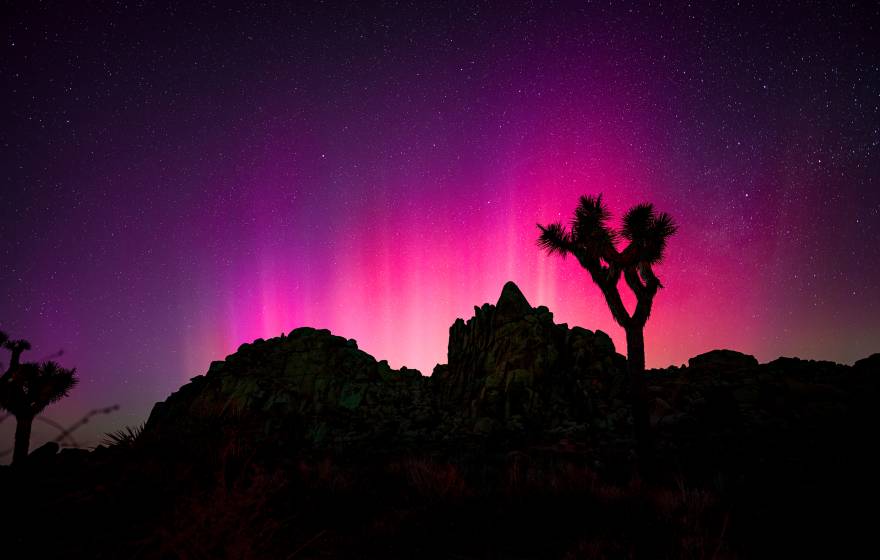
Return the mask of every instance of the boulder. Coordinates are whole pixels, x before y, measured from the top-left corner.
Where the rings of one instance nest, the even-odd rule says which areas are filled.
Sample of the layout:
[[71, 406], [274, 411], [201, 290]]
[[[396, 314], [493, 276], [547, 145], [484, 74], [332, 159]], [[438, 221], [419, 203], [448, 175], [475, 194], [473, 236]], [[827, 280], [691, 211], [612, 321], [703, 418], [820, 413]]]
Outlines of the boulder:
[[853, 367], [857, 372], [872, 373], [876, 374], [880, 373], [880, 353], [875, 353], [867, 357], [859, 360], [854, 363]]
[[720, 372], [732, 372], [744, 369], [753, 368], [758, 365], [757, 359], [753, 356], [731, 350], [723, 349], [721, 350], [713, 350], [689, 359], [688, 364], [690, 368], [715, 371]]
[[35, 467], [49, 464], [58, 452], [60, 448], [59, 444], [53, 441], [49, 441], [28, 454], [27, 461], [28, 466]]

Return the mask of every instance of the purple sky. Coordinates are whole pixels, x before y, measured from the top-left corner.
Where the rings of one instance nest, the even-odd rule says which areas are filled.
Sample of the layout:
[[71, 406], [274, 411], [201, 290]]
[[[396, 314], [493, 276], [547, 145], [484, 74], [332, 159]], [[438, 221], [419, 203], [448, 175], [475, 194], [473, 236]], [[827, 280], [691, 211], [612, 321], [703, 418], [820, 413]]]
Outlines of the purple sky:
[[[731, 347], [768, 360], [784, 354], [849, 362], [880, 350], [880, 30], [877, 4], [675, 8], [621, 3], [551, 3], [429, 7], [423, 2], [332, 9], [328, 6], [200, 8], [175, 3], [147, 8], [24, 3], [3, 7], [0, 234], [0, 329], [34, 342], [33, 360], [64, 350], [61, 363], [77, 367], [83, 381], [70, 399], [47, 410], [47, 415], [66, 424], [94, 407], [119, 403], [121, 412], [100, 418], [80, 434], [91, 445], [102, 431], [143, 422], [152, 404], [245, 342], [305, 325], [329, 328], [379, 358], [427, 372], [444, 360], [448, 326], [486, 301], [494, 302], [505, 280], [516, 280], [533, 305], [547, 304], [561, 321], [609, 332], [622, 352], [623, 342], [597, 290], [576, 263], [540, 254], [534, 224], [568, 218], [579, 194], [603, 192], [618, 216], [633, 202], [653, 201], [682, 225], [659, 272], [664, 284], [646, 333], [648, 366], [666, 366], [715, 347]], [[1, 452], [13, 426], [0, 423]], [[53, 432], [40, 426], [36, 444]]]

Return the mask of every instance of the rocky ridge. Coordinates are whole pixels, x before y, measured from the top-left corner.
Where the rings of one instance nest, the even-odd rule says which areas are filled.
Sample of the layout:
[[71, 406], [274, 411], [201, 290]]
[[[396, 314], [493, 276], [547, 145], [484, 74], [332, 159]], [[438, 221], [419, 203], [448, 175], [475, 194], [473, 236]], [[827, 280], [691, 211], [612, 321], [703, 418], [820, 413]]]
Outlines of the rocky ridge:
[[[284, 453], [303, 448], [368, 449], [398, 450], [470, 438], [510, 438], [535, 441], [575, 441], [595, 449], [630, 446], [630, 411], [626, 401], [625, 362], [606, 333], [556, 323], [547, 307], [532, 307], [515, 284], [507, 282], [496, 304], [476, 307], [472, 319], [457, 319], [450, 329], [447, 364], [438, 365], [430, 378], [411, 368], [396, 370], [359, 349], [355, 341], [332, 335], [329, 331], [300, 327], [286, 336], [248, 343], [154, 407], [144, 431], [144, 440], [226, 446], [235, 440]], [[690, 359], [687, 366], [648, 371], [647, 381], [659, 451], [675, 459], [698, 455], [701, 460], [726, 461], [746, 447], [772, 446], [774, 438], [790, 439], [789, 433], [808, 434], [856, 421], [877, 395], [878, 354], [851, 366], [786, 358], [760, 365], [754, 357], [729, 350], [715, 350]]]
[[299, 328], [284, 336], [243, 345], [223, 361], [214, 361], [205, 375], [196, 377], [165, 401], [156, 404], [146, 425], [144, 435], [161, 440], [191, 441], [227, 430], [265, 445], [282, 446], [342, 444], [365, 440], [378, 441], [388, 438], [407, 440], [419, 435], [418, 426], [430, 422], [433, 408], [427, 390], [427, 380], [416, 369], [391, 369], [386, 361], [378, 361], [358, 348], [355, 341], [332, 335], [328, 330]]
[[205, 375], [196, 377], [153, 409], [144, 431], [147, 438], [183, 441], [204, 438], [227, 429], [248, 433], [250, 438], [274, 445], [338, 446], [359, 443], [401, 445], [477, 434], [481, 435], [565, 427], [582, 430], [600, 415], [606, 423], [611, 416], [605, 403], [612, 395], [619, 396], [625, 358], [615, 352], [611, 339], [604, 333], [555, 323], [547, 307], [532, 308], [515, 284], [507, 283], [496, 305], [475, 306], [475, 316], [467, 321], [457, 320], [450, 329], [449, 364], [438, 365], [430, 379], [411, 369], [396, 370], [358, 349], [355, 341], [332, 335], [329, 331], [301, 327], [282, 337], [245, 344], [223, 361], [213, 362]]

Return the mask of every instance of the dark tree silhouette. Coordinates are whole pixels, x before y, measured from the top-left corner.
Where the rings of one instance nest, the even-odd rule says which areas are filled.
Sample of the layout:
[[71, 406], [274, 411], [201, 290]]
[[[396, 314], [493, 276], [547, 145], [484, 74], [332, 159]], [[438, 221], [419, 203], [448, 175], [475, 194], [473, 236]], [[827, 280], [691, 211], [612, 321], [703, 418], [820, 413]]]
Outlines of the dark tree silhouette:
[[19, 340], [6, 342], [5, 347], [12, 352], [10, 366], [0, 379], [0, 408], [8, 410], [16, 419], [16, 425], [13, 458], [13, 465], [18, 464], [28, 455], [33, 419], [49, 405], [65, 397], [78, 381], [75, 374], [75, 368], [67, 369], [52, 361], [40, 363], [20, 363], [20, 355], [31, 346], [27, 341]]
[[21, 339], [17, 340], [6, 340], [3, 345], [6, 348], [11, 352], [10, 363], [6, 373], [9, 373], [19, 365], [20, 361], [20, 357], [23, 352], [31, 349], [31, 344], [26, 340]]
[[[654, 297], [662, 284], [651, 268], [663, 259], [668, 239], [676, 232], [677, 226], [669, 214], [656, 212], [651, 204], [637, 204], [625, 214], [620, 232], [609, 226], [610, 212], [599, 196], [581, 196], [569, 229], [561, 223], [552, 223], [546, 226], [538, 225], [541, 232], [538, 242], [549, 254], [572, 255], [589, 273], [594, 283], [598, 285], [615, 320], [626, 331], [628, 371], [638, 452], [642, 462], [650, 461], [652, 454], [652, 441], [645, 386], [643, 377], [645, 366], [644, 327], [650, 315]], [[624, 306], [618, 288], [621, 275], [636, 297], [637, 305], [631, 315]], [[629, 242], [623, 250], [618, 250], [617, 243], [621, 238]]]
[[[5, 347], [6, 344], [9, 339], [8, 334], [0, 329], [0, 346]], [[2, 368], [2, 364], [0, 364], [0, 368]]]

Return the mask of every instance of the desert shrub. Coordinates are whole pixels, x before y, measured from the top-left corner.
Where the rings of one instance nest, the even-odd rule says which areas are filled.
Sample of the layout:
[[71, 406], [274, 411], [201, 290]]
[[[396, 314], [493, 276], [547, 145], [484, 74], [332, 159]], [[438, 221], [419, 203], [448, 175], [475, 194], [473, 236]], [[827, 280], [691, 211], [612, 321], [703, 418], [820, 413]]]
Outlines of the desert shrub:
[[101, 444], [107, 447], [120, 447], [129, 448], [134, 446], [144, 430], [144, 423], [133, 427], [128, 426], [116, 431], [106, 433], [102, 439]]

